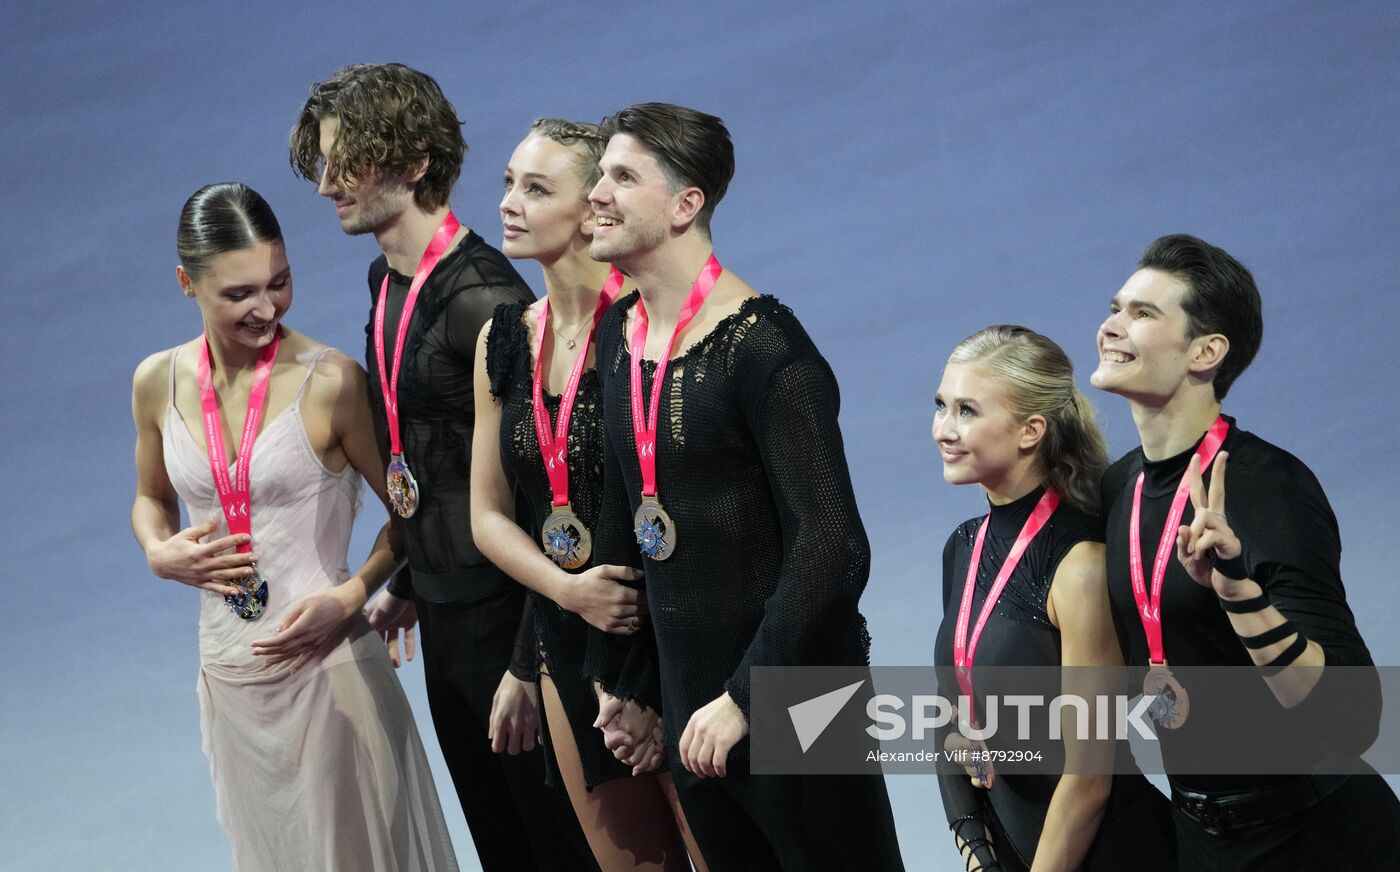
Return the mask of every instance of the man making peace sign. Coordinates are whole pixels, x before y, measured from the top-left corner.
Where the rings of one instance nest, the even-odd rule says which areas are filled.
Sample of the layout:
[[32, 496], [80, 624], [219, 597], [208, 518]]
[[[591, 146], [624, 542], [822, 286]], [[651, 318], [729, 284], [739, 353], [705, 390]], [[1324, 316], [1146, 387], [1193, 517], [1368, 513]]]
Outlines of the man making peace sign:
[[[1400, 803], [1381, 778], [1357, 759], [1375, 739], [1380, 709], [1379, 685], [1369, 653], [1357, 630], [1340, 578], [1340, 536], [1333, 512], [1314, 474], [1297, 458], [1236, 426], [1221, 410], [1221, 400], [1258, 351], [1263, 331], [1260, 296], [1250, 273], [1229, 254], [1194, 237], [1178, 234], [1154, 241], [1115, 298], [1097, 336], [1099, 364], [1091, 383], [1127, 399], [1143, 444], [1112, 465], [1104, 479], [1107, 575], [1114, 617], [1128, 664], [1146, 668], [1142, 689], [1157, 696], [1152, 711], [1171, 783], [1180, 869], [1400, 869]], [[1202, 749], [1227, 749], [1237, 763], [1226, 773], [1198, 761]], [[1264, 756], [1263, 747], [1290, 749], [1286, 761]]]

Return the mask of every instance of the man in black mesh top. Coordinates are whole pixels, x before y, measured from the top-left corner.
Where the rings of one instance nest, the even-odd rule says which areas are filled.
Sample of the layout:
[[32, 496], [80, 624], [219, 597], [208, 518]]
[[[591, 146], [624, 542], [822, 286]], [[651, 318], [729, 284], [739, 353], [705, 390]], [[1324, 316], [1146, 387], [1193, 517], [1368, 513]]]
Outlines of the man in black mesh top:
[[[544, 785], [544, 750], [533, 748], [538, 716], [532, 693], [533, 639], [515, 643], [525, 604], [524, 589], [486, 560], [471, 540], [469, 477], [473, 422], [473, 369], [477, 336], [499, 303], [533, 301], [534, 295], [506, 258], [467, 227], [458, 225], [448, 202], [466, 150], [457, 114], [432, 77], [398, 64], [352, 65], [313, 87], [290, 138], [292, 167], [332, 200], [343, 231], [354, 235], [372, 233], [383, 253], [368, 269], [371, 300], [366, 357], [372, 403], [387, 467], [391, 451], [406, 464], [415, 483], [396, 523], [408, 554], [408, 566], [370, 608], [370, 622], [390, 640], [397, 665], [397, 634], [402, 629], [410, 658], [414, 618], [422, 622], [426, 687], [437, 735], [484, 869], [597, 869], [565, 794]], [[500, 740], [505, 732], [513, 734], [507, 748]], [[400, 339], [400, 321], [409, 323]]]
[[750, 666], [857, 665], [868, 662], [868, 636], [857, 606], [869, 573], [869, 547], [854, 501], [837, 420], [838, 398], [834, 375], [791, 311], [724, 270], [714, 256], [709, 223], [734, 171], [733, 150], [726, 127], [714, 116], [665, 103], [626, 107], [606, 120], [602, 177], [590, 196], [597, 221], [590, 253], [621, 268], [640, 290], [617, 303], [601, 323], [596, 344], [605, 430], [605, 486], [594, 560], [644, 565], [650, 618], [632, 637], [595, 637], [589, 668], [605, 692], [601, 719], [610, 722], [609, 741], [640, 758], [653, 733], [646, 721], [662, 711], [661, 739], [687, 819], [710, 869], [902, 868], [883, 779], [878, 776], [778, 776], [749, 773]]

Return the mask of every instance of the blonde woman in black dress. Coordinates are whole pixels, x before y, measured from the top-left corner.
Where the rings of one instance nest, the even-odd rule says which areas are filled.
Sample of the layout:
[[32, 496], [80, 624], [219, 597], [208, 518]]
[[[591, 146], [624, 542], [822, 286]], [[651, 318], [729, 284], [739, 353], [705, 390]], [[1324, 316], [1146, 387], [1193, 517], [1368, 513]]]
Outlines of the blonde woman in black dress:
[[[1096, 427], [1092, 408], [1075, 386], [1071, 361], [1054, 342], [1023, 327], [994, 325], [962, 341], [951, 355], [938, 389], [933, 432], [948, 483], [981, 485], [991, 509], [955, 529], [944, 550], [943, 616], [934, 653], [945, 695], [967, 694], [982, 713], [998, 666], [1105, 667], [1067, 672], [1048, 692], [1097, 692], [1081, 683], [1084, 676], [1109, 677], [1123, 661], [1113, 626], [1104, 569], [1102, 525], [1098, 515], [1100, 478], [1107, 464], [1105, 444]], [[1064, 772], [996, 772], [995, 767], [940, 772], [940, 786], [950, 827], [967, 870], [1173, 869], [1164, 833], [1170, 826], [1167, 801], [1140, 774], [1112, 775], [1108, 764], [1115, 749], [1068, 741], [1063, 746]], [[1059, 743], [1047, 743], [1048, 719], [1034, 727], [1046, 759], [1060, 754]], [[1002, 729], [986, 742], [994, 749], [1010, 750], [1010, 727], [1003, 716]], [[957, 730], [948, 730], [945, 748], [967, 751], [971, 744]]]

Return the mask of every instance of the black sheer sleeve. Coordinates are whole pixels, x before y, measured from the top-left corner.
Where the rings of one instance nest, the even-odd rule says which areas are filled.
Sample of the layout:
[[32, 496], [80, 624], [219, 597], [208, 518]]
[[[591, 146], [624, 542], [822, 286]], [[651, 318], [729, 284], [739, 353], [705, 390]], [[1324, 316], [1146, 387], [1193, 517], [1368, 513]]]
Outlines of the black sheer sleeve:
[[[870, 548], [856, 505], [838, 423], [839, 395], [834, 375], [791, 314], [758, 321], [741, 347], [748, 352], [738, 368], [754, 374], [740, 393], [741, 410], [757, 445], [782, 530], [782, 570], [754, 637], [724, 688], [747, 717], [750, 705], [750, 666], [849, 664], [853, 654], [868, 661], [868, 638], [857, 606], [869, 574]], [[852, 652], [853, 644], [865, 650]]]
[[489, 286], [480, 287], [475, 293], [460, 293], [454, 296], [448, 304], [445, 315], [447, 343], [462, 359], [474, 365], [476, 354], [476, 345], [482, 329], [498, 308], [516, 302], [518, 293], [512, 288]]

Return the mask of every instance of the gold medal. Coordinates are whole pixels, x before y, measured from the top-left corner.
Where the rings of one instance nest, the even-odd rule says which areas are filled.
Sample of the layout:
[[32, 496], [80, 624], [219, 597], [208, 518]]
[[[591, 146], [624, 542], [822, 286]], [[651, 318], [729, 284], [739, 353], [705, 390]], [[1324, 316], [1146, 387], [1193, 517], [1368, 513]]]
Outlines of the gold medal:
[[565, 569], [575, 569], [586, 564], [591, 554], [591, 533], [573, 511], [570, 503], [562, 506], [556, 506], [546, 519], [541, 529], [541, 541], [544, 551], [556, 564]]
[[634, 531], [637, 543], [642, 554], [656, 561], [663, 561], [670, 557], [676, 546], [677, 537], [674, 523], [655, 496], [644, 496], [634, 515]]

